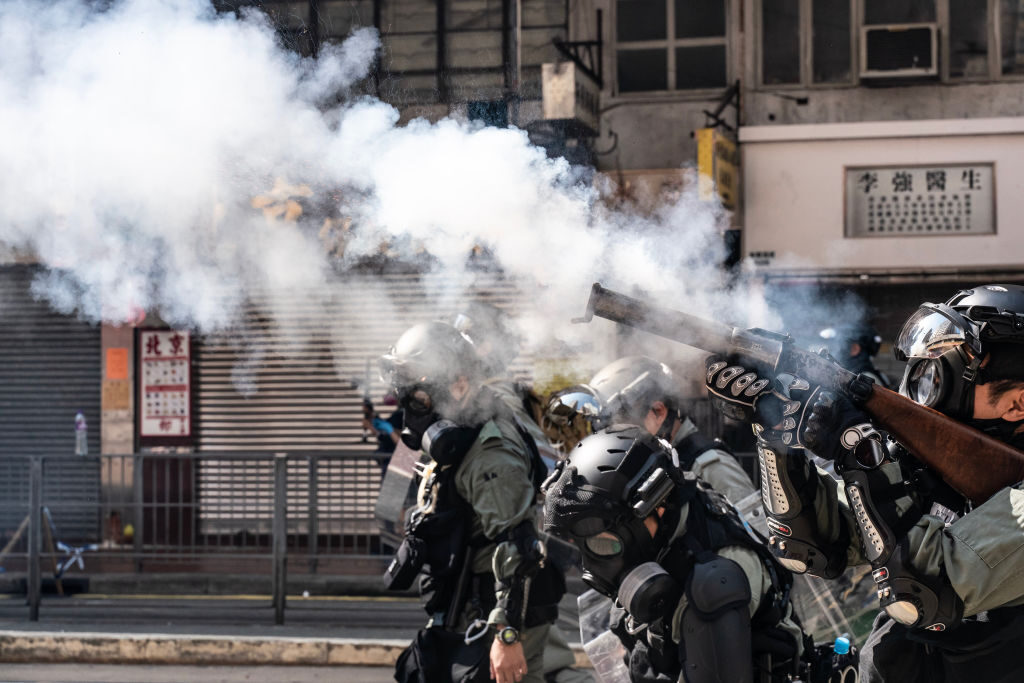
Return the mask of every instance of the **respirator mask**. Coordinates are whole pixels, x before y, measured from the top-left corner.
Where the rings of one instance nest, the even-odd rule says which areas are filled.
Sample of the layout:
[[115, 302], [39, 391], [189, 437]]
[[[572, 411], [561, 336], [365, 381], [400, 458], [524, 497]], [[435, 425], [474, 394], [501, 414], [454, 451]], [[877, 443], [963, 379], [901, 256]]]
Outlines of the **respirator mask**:
[[583, 569], [582, 578], [585, 583], [604, 595], [614, 598], [619, 592], [621, 582], [638, 561], [642, 562], [651, 560], [657, 555], [657, 548], [642, 519], [631, 515], [600, 532], [595, 531], [606, 526], [606, 521], [595, 517], [581, 519], [574, 524], [572, 531], [574, 541], [581, 551]]
[[429, 428], [441, 419], [437, 411], [433, 395], [437, 394], [436, 389], [425, 385], [416, 385], [398, 392], [399, 405], [403, 411], [403, 428], [401, 434], [401, 439], [404, 445], [413, 450], [418, 451], [424, 448], [423, 438]]
[[446, 466], [459, 463], [477, 438], [481, 430], [481, 426], [471, 427], [461, 426], [450, 420], [440, 419], [429, 426], [421, 438], [422, 449], [439, 465]]
[[898, 392], [922, 405], [936, 410], [956, 419], [967, 421], [973, 417], [974, 388], [979, 382], [983, 357], [978, 325], [947, 305], [927, 303], [921, 306], [905, 323], [896, 341], [895, 352], [897, 359], [908, 362]]

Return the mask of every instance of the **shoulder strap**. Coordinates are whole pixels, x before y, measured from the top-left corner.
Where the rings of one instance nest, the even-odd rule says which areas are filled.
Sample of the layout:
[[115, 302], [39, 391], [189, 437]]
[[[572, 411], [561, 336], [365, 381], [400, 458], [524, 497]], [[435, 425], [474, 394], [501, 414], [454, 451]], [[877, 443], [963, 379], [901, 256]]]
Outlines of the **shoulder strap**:
[[528, 431], [525, 426], [517, 415], [513, 414], [511, 417], [516, 429], [528, 452], [529, 459], [534, 490], [539, 492], [542, 485], [547, 477], [547, 467], [542, 458], [536, 443], [533, 437]]

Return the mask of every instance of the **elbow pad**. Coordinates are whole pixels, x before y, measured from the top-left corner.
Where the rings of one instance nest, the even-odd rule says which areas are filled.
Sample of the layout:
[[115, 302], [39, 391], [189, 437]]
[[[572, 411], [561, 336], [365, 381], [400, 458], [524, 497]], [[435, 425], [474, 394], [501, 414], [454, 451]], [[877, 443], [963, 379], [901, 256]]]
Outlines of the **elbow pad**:
[[808, 470], [809, 465], [804, 457], [788, 449], [767, 444], [759, 440], [757, 446], [761, 477], [761, 492], [769, 533], [769, 547], [783, 566], [795, 573], [810, 573], [828, 579], [836, 578], [845, 570], [847, 538], [845, 528], [841, 528], [838, 539], [830, 541], [820, 533], [814, 505], [816, 479]]
[[861, 536], [865, 555], [873, 568], [872, 577], [876, 584], [880, 606], [893, 619], [904, 626], [939, 632], [954, 628], [962, 619], [964, 604], [950, 584], [939, 577], [920, 577], [912, 571], [907, 560], [906, 519], [890, 518], [892, 506], [877, 503], [873, 494], [873, 487], [888, 492], [894, 488], [882, 471], [847, 467], [842, 474], [848, 500]]

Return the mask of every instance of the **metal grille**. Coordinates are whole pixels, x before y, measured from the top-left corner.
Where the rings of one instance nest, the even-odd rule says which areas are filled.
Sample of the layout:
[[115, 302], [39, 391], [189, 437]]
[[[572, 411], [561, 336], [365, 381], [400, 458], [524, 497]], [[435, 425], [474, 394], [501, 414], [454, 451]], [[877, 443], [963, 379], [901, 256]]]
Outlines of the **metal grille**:
[[88, 425], [88, 445], [90, 453], [98, 453], [100, 448], [101, 355], [99, 327], [53, 311], [45, 302], [35, 300], [30, 293], [31, 282], [38, 269], [30, 266], [7, 266], [0, 269], [0, 415], [0, 456], [57, 453], [73, 454], [75, 446], [74, 418], [78, 411], [84, 412]]
[[[347, 279], [326, 288], [315, 300], [278, 294], [251, 299], [242, 329], [199, 340], [196, 346], [197, 437], [199, 450], [325, 450], [364, 454], [372, 452], [376, 444], [363, 442], [361, 430], [363, 387], [369, 387], [369, 397], [378, 403], [386, 392], [377, 372], [377, 360], [408, 327], [418, 323], [452, 316], [467, 300], [480, 300], [516, 312], [524, 299], [509, 282], [497, 275], [477, 274], [470, 283], [454, 283], [436, 276], [390, 275]], [[519, 359], [512, 369], [515, 374], [528, 379], [531, 369], [529, 357]], [[380, 412], [387, 415], [391, 409], [379, 405]]]

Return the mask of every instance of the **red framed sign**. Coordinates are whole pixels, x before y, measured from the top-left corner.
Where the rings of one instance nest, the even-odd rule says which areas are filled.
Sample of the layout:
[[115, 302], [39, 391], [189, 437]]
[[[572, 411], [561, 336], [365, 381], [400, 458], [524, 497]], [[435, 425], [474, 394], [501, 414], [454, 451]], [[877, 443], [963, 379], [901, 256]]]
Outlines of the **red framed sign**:
[[191, 438], [191, 350], [189, 332], [172, 330], [139, 330], [139, 341], [139, 437], [143, 439], [161, 439], [186, 440]]

